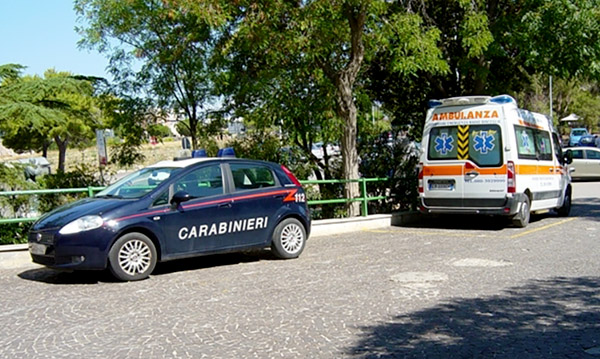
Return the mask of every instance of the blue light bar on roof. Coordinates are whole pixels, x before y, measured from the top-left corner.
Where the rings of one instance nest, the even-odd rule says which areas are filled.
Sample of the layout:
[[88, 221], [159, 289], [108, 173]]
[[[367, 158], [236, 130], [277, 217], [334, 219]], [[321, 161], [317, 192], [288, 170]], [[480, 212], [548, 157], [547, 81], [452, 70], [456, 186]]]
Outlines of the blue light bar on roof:
[[198, 149], [200, 150], [196, 150], [192, 151], [192, 157], [195, 158], [203, 157], [207, 157], [207, 154], [205, 149]]
[[490, 99], [489, 101], [493, 103], [501, 104], [505, 104], [512, 103], [516, 104], [516, 100], [512, 97], [508, 95], [498, 95], [500, 96], [495, 96]]
[[442, 101], [438, 100], [429, 100], [428, 103], [428, 107], [431, 108], [433, 108], [442, 105]]
[[235, 154], [234, 149], [231, 147], [226, 147], [228, 148], [219, 149], [218, 154], [217, 152], [217, 157], [236, 157]]

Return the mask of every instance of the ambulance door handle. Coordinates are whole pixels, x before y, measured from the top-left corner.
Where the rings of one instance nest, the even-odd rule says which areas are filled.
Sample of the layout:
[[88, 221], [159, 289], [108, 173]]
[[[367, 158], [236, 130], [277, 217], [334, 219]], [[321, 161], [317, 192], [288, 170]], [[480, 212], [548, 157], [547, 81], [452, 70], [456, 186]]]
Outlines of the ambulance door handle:
[[472, 171], [465, 174], [465, 179], [473, 179], [479, 175], [479, 173], [475, 171]]

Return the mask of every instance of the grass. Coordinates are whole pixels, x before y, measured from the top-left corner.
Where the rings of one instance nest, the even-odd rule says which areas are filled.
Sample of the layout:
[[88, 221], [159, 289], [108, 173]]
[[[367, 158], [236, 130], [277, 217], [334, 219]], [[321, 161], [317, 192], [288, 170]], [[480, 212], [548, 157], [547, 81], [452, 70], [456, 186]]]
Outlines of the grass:
[[[178, 141], [166, 141], [155, 145], [147, 144], [143, 145], [141, 151], [145, 158], [144, 161], [128, 168], [124, 168], [110, 163], [104, 170], [107, 173], [116, 173], [134, 170], [144, 167], [162, 160], [168, 160], [178, 156], [181, 149], [181, 143]], [[96, 147], [90, 147], [83, 149], [68, 149], [66, 155], [65, 168], [67, 172], [71, 171], [82, 165], [99, 169], [97, 151]], [[58, 150], [49, 150], [47, 158], [51, 165], [52, 171], [54, 174], [58, 167]], [[14, 160], [15, 159], [41, 156], [41, 153], [28, 153], [15, 156], [6, 156], [0, 158], [2, 162]], [[110, 146], [108, 147], [110, 161]]]

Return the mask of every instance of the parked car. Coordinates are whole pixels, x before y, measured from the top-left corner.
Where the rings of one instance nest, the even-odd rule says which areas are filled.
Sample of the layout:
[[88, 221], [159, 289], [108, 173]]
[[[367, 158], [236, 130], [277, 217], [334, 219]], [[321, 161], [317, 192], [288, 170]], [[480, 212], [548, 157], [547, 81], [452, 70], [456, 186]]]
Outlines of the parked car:
[[577, 180], [600, 180], [600, 149], [596, 148], [587, 148], [576, 147], [574, 148], [568, 148], [565, 150], [570, 150], [572, 154], [573, 162], [569, 165], [569, 169], [571, 172], [572, 179]]
[[589, 135], [589, 133], [586, 128], [573, 128], [570, 133], [569, 142], [569, 146], [577, 146], [581, 137], [585, 135]]
[[29, 250], [34, 262], [53, 268], [73, 270], [102, 270], [108, 267], [116, 278], [126, 281], [144, 279], [150, 275], [158, 262], [194, 256], [267, 247], [279, 258], [295, 258], [301, 255], [310, 232], [310, 219], [305, 193], [296, 177], [286, 167], [270, 162], [223, 157], [219, 158], [195, 158], [160, 162], [130, 174], [96, 195], [58, 208], [40, 218], [33, 226], [29, 234]]
[[597, 135], [584, 135], [582, 136], [581, 136], [578, 143], [577, 142], [577, 146], [584, 147], [596, 147], [596, 143]]

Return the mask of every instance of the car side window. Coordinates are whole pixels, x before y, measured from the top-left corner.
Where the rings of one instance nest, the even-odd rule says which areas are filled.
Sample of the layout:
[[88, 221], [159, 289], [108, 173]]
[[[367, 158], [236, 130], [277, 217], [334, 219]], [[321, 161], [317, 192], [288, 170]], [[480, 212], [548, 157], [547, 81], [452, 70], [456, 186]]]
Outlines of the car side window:
[[588, 150], [586, 150], [586, 157], [589, 159], [600, 159], [600, 152], [596, 151]]
[[223, 194], [224, 191], [222, 173], [219, 163], [213, 165], [205, 166], [195, 170], [185, 175], [174, 183], [174, 192], [183, 191], [187, 192], [192, 198], [201, 198], [216, 195]]
[[267, 166], [256, 164], [230, 163], [230, 167], [236, 191], [240, 191], [252, 189], [265, 188], [276, 186], [275, 178], [271, 169]]
[[583, 159], [583, 150], [572, 150], [572, 158], [575, 159]]
[[168, 204], [169, 194], [168, 190], [164, 191], [160, 194], [153, 203], [152, 206], [157, 206], [164, 205]]

